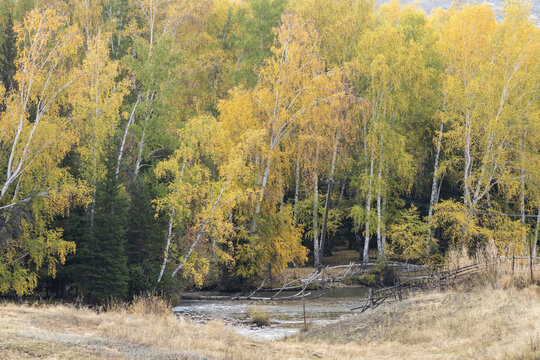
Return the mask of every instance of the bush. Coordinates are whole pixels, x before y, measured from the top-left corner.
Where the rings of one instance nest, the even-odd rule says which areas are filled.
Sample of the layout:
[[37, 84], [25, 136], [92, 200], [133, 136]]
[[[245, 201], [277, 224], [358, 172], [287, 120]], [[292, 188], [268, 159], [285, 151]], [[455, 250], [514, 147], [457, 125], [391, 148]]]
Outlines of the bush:
[[387, 271], [388, 267], [388, 264], [386, 256], [384, 254], [378, 256], [375, 266], [375, 269], [376, 273], [381, 274], [382, 274]]
[[255, 307], [250, 310], [249, 315], [250, 322], [257, 325], [258, 326], [268, 326], [270, 322], [270, 315], [269, 313], [262, 310], [257, 307]]
[[386, 255], [382, 254], [384, 255], [379, 256], [375, 265], [375, 270], [379, 277], [379, 282], [385, 285], [393, 285], [396, 277], [392, 268], [388, 266]]
[[377, 286], [378, 284], [378, 275], [376, 274], [365, 273], [355, 278], [351, 278], [352, 282], [361, 285], [373, 287], [371, 286]]

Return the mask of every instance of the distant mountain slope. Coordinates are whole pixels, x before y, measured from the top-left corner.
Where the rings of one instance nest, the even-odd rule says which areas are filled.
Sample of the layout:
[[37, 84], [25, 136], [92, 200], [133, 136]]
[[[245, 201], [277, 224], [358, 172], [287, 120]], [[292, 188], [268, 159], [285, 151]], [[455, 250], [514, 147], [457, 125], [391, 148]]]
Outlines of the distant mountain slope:
[[[451, 5], [452, 1], [450, 0], [418, 0], [421, 8], [425, 10], [428, 14], [434, 9], [441, 7], [447, 9]], [[538, 25], [540, 18], [540, 0], [532, 0], [532, 9], [531, 13], [537, 25]], [[497, 13], [500, 18], [501, 16], [501, 11], [504, 1], [502, 0], [492, 0], [486, 2], [493, 7]], [[415, 2], [414, 0], [402, 0], [401, 2], [405, 4], [411, 4]], [[464, 2], [469, 3], [483, 3], [480, 1], [463, 0]], [[379, 0], [379, 3], [384, 3], [388, 2], [388, 0]]]

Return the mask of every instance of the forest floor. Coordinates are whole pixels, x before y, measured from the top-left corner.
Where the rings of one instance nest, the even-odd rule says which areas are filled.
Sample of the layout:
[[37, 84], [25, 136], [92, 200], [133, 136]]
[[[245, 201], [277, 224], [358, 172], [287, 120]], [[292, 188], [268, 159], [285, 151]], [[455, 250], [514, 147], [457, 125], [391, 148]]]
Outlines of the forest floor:
[[520, 288], [483, 285], [470, 288], [427, 293], [412, 296], [400, 302], [392, 302], [334, 324], [312, 328], [286, 339], [274, 341], [257, 340], [238, 335], [222, 322], [212, 321], [206, 324], [197, 324], [170, 314], [155, 314], [143, 311], [115, 310], [99, 313], [89, 309], [63, 305], [32, 305], [8, 302], [0, 303], [0, 359], [7, 359], [199, 359], [471, 359], [540, 359], [540, 288], [535, 285]]

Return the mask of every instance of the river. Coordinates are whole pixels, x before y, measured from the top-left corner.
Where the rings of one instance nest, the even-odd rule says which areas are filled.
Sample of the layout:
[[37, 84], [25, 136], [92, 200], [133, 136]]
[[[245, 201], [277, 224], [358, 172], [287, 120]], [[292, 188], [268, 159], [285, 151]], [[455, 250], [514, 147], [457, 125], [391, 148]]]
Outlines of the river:
[[[247, 336], [266, 339], [278, 339], [295, 333], [303, 327], [302, 300], [267, 301], [200, 300], [183, 300], [180, 305], [173, 308], [174, 313], [203, 322], [212, 319], [221, 319], [228, 323], [236, 332]], [[315, 325], [333, 322], [353, 314], [351, 308], [359, 305], [361, 299], [367, 297], [368, 289], [364, 287], [344, 287], [320, 290], [310, 290], [310, 295], [306, 297], [306, 316], [308, 323]], [[249, 325], [249, 313], [254, 307], [263, 312], [270, 314], [270, 325], [260, 327]], [[233, 295], [214, 292], [198, 292], [189, 294], [198, 296]], [[270, 297], [276, 293], [257, 292], [257, 297]], [[298, 292], [284, 292], [278, 296], [292, 296]]]

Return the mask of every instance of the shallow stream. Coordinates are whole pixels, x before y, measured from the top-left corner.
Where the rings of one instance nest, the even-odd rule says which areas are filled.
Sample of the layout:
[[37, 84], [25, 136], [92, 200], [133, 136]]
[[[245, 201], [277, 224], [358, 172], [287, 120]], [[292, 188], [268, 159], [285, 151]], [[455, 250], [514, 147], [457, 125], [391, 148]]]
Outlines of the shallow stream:
[[[303, 326], [302, 299], [296, 300], [266, 301], [203, 300], [183, 300], [181, 304], [172, 309], [177, 313], [191, 318], [195, 320], [222, 319], [230, 325], [239, 333], [249, 336], [267, 339], [278, 339], [299, 331]], [[319, 290], [310, 290], [310, 295], [306, 297], [306, 314], [307, 322], [313, 324], [323, 324], [335, 321], [353, 314], [351, 308], [360, 305], [361, 299], [367, 297], [368, 289], [364, 287], [347, 287]], [[260, 311], [270, 314], [270, 325], [261, 327], [250, 326], [248, 320], [250, 311], [255, 307]], [[236, 295], [213, 292], [196, 292], [189, 295], [203, 296], [224, 295]], [[296, 291], [283, 291], [278, 297], [283, 297], [295, 295]], [[276, 293], [257, 292], [256, 297], [270, 297]]]

